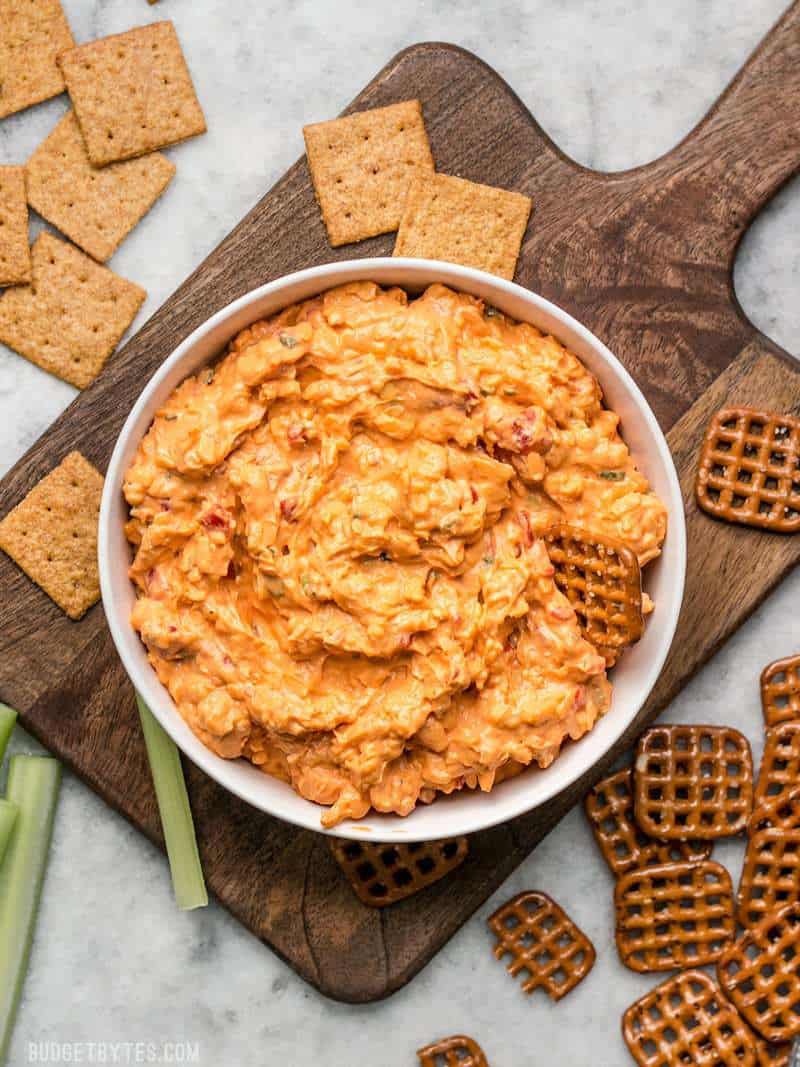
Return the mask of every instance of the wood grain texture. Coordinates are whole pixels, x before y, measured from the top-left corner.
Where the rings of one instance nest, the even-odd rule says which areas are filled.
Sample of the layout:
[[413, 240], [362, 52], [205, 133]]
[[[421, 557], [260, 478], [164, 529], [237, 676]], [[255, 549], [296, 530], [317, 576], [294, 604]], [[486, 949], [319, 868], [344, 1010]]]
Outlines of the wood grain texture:
[[[349, 110], [420, 97], [438, 169], [528, 193], [535, 203], [516, 279], [569, 310], [598, 334], [634, 373], [668, 435], [684, 489], [689, 535], [689, 585], [677, 636], [661, 678], [637, 721], [602, 763], [541, 810], [471, 838], [471, 854], [458, 873], [381, 913], [363, 907], [352, 894], [319, 835], [297, 830], [260, 814], [227, 794], [190, 764], [186, 770], [209, 887], [226, 907], [324, 994], [358, 1003], [384, 997], [408, 981], [504, 879], [799, 559], [800, 540], [720, 524], [696, 510], [691, 489], [701, 436], [709, 416], [724, 403], [750, 402], [800, 413], [800, 374], [796, 365], [744, 318], [733, 294], [732, 266], [737, 244], [754, 215], [800, 164], [800, 4], [794, 4], [707, 117], [671, 152], [647, 166], [613, 176], [593, 173], [568, 160], [549, 140], [510, 89], [476, 57], [448, 45], [416, 45], [397, 56], [360, 95]], [[4, 556], [0, 557], [0, 698], [20, 708], [24, 725], [159, 846], [163, 843], [131, 691], [112, 646], [100, 605], [74, 624]], [[143, 384], [179, 341], [217, 309], [256, 286], [296, 269], [330, 260], [391, 253], [392, 236], [334, 250], [328, 246], [304, 160], [299, 161], [109, 364], [96, 383], [81, 395], [0, 484], [0, 516], [73, 447], [104, 470], [117, 432]]]

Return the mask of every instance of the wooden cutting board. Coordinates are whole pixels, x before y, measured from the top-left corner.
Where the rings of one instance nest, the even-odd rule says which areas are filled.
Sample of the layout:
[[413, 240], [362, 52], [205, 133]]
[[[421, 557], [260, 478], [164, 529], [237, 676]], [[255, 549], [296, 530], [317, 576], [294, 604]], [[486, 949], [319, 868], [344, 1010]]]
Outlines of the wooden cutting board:
[[[356, 99], [350, 111], [420, 97], [439, 170], [530, 194], [536, 204], [515, 280], [557, 302], [596, 332], [625, 363], [645, 392], [668, 436], [684, 487], [689, 539], [689, 568], [685, 606], [672, 652], [648, 705], [605, 762], [540, 811], [472, 838], [469, 860], [454, 876], [381, 914], [361, 906], [341, 877], [323, 838], [268, 818], [234, 799], [191, 765], [187, 772], [207, 882], [222, 904], [324, 994], [359, 1003], [383, 997], [406, 983], [524, 858], [636, 734], [733, 632], [800, 557], [800, 539], [718, 524], [697, 511], [691, 495], [699, 438], [710, 414], [725, 402], [748, 402], [800, 413], [800, 371], [794, 362], [746, 321], [733, 293], [732, 266], [738, 241], [760, 208], [800, 165], [800, 4], [794, 4], [704, 121], [675, 149], [651, 165], [608, 176], [577, 167], [552, 144], [508, 86], [477, 57], [448, 45], [417, 45], [399, 54]], [[0, 697], [20, 710], [23, 725], [159, 846], [159, 824], [130, 686], [114, 652], [99, 605], [78, 624], [67, 619], [4, 555], [0, 554]], [[82, 393], [0, 484], [1, 516], [74, 447], [104, 469], [121, 424], [144, 383], [180, 340], [216, 310], [252, 288], [291, 271], [333, 259], [391, 253], [392, 236], [331, 251], [313, 196], [305, 161], [299, 161], [110, 363], [94, 386]]]

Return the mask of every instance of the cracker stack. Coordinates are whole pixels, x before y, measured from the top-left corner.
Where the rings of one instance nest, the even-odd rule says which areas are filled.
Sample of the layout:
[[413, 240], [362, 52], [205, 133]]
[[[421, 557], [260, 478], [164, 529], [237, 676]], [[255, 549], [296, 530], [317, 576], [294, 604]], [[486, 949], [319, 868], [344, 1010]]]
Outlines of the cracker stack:
[[[35, 364], [78, 388], [86, 388], [100, 373], [147, 296], [143, 289], [102, 265], [158, 199], [175, 175], [175, 165], [157, 150], [205, 131], [205, 121], [172, 23], [164, 21], [76, 47], [59, 0], [12, 0], [0, 0], [0, 119], [68, 89], [73, 105], [24, 166], [0, 166], [0, 287], [8, 287], [0, 299], [0, 340]], [[38, 482], [0, 522], [0, 547], [70, 618], [78, 619], [100, 598], [97, 565], [97, 520], [104, 478], [79, 452], [72, 452]], [[28, 247], [28, 204], [74, 244], [45, 231]]]
[[[205, 120], [172, 22], [160, 22], [76, 47], [58, 0], [30, 0], [23, 15], [16, 0], [0, 0], [0, 21], [4, 28], [0, 53], [4, 75], [0, 89], [0, 116], [9, 114], [67, 89], [74, 105], [32, 155], [26, 167], [0, 167], [0, 286], [14, 286], [0, 300], [0, 340], [34, 363], [81, 389], [89, 385], [101, 370], [147, 296], [140, 287], [97, 265], [105, 262], [166, 189], [175, 174], [175, 165], [157, 150], [205, 131]], [[28, 250], [27, 204], [83, 251], [45, 234]]]
[[331, 246], [335, 247], [398, 230], [393, 255], [443, 260], [484, 270], [505, 278], [512, 279], [531, 209], [531, 200], [520, 193], [494, 188], [453, 176], [437, 174], [419, 100], [411, 100], [304, 127], [309, 170]]

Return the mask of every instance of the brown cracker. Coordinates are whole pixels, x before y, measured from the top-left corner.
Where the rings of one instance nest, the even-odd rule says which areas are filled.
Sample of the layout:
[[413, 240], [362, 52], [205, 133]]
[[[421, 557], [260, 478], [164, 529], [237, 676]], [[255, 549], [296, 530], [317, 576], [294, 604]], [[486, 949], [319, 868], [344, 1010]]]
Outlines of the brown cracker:
[[56, 60], [58, 53], [73, 46], [74, 41], [59, 0], [0, 0], [0, 119], [65, 91], [64, 81]]
[[59, 55], [59, 61], [91, 162], [98, 166], [139, 156], [206, 131], [206, 124], [173, 23], [164, 21], [81, 45]]
[[481, 269], [512, 280], [531, 209], [531, 200], [521, 194], [476, 183], [452, 176], [437, 174], [415, 181], [409, 191], [394, 249], [393, 255], [442, 260]]
[[331, 245], [339, 246], [398, 229], [409, 185], [420, 174], [434, 175], [434, 166], [419, 100], [410, 100], [389, 106], [356, 113], [346, 117], [306, 126], [303, 130], [310, 172]]
[[31, 263], [28, 239], [28, 216], [25, 189], [25, 172], [23, 167], [15, 166], [0, 166], [0, 286], [4, 286], [29, 282], [31, 277]]
[[98, 169], [90, 163], [74, 112], [68, 112], [34, 153], [27, 164], [27, 194], [30, 205], [44, 218], [97, 260], [105, 262], [125, 237], [148, 211], [170, 182], [175, 172], [174, 164], [157, 151], [142, 158], [113, 164]]
[[7, 290], [0, 300], [0, 340], [37, 365], [80, 388], [87, 386], [98, 374], [147, 296], [143, 289], [95, 262], [79, 250], [43, 231], [32, 248], [33, 280], [31, 285]]
[[33, 487], [26, 497], [0, 523], [0, 546], [72, 619], [79, 619], [100, 597], [97, 561], [97, 524], [104, 477], [78, 452], [71, 453], [52, 471]]

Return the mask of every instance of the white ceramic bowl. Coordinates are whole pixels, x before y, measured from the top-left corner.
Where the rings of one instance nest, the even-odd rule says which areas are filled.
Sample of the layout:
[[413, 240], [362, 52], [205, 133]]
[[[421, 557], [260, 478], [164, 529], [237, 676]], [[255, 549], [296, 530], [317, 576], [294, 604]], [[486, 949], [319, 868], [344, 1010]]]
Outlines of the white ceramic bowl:
[[381, 814], [337, 826], [336, 836], [377, 841], [416, 841], [470, 833], [507, 820], [544, 804], [599, 760], [635, 717], [658, 677], [674, 635], [683, 596], [686, 544], [682, 497], [667, 443], [644, 397], [622, 365], [592, 333], [558, 307], [524, 288], [475, 270], [427, 260], [377, 258], [328, 264], [299, 272], [257, 288], [215, 314], [179, 345], [143, 390], [122, 429], [108, 467], [99, 520], [99, 568], [103, 603], [115, 646], [132, 681], [165, 729], [189, 758], [223, 786], [261, 811], [319, 832], [321, 808], [297, 795], [288, 785], [262, 773], [245, 760], [226, 761], [204, 746], [185, 724], [148, 661], [144, 647], [129, 621], [135, 593], [127, 574], [131, 553], [122, 529], [127, 514], [122, 492], [124, 474], [157, 409], [184, 378], [219, 355], [230, 338], [254, 321], [339, 284], [363, 278], [418, 291], [436, 281], [483, 298], [518, 320], [527, 321], [556, 336], [581, 359], [601, 383], [608, 405], [620, 415], [622, 432], [637, 462], [668, 509], [668, 533], [661, 557], [645, 571], [645, 586], [657, 605], [640, 642], [622, 658], [612, 675], [614, 690], [612, 708], [586, 737], [568, 745], [546, 771], [532, 768], [487, 793], [466, 790], [419, 807], [406, 818]]

